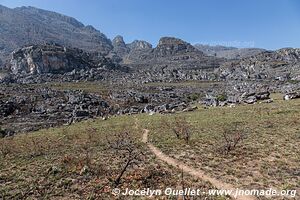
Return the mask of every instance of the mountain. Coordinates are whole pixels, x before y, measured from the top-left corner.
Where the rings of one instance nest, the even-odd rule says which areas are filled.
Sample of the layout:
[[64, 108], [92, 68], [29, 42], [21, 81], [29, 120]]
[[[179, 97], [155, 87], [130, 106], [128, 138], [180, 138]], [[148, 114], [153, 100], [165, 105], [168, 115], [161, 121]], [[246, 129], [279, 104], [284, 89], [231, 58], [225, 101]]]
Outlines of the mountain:
[[135, 40], [131, 43], [127, 44], [126, 45], [122, 36], [118, 35], [112, 40], [113, 50], [110, 52], [109, 57], [110, 57], [116, 62], [125, 64], [129, 64], [134, 60], [139, 59], [143, 59], [138, 57], [140, 56], [140, 55], [149, 53], [152, 49], [152, 45], [149, 43], [145, 41], [139, 40]]
[[179, 65], [190, 65], [192, 68], [191, 62], [200, 64], [205, 59], [210, 59], [219, 60], [208, 56], [207, 56], [201, 51], [196, 48], [189, 43], [180, 39], [172, 37], [162, 37], [159, 41], [157, 46], [154, 48], [150, 48], [150, 45], [145, 48], [140, 49], [139, 54], [134, 57], [129, 55], [128, 58], [132, 58], [132, 63], [139, 64], [145, 63], [148, 64], [166, 64]]
[[200, 44], [196, 44], [195, 47], [206, 54], [206, 55], [219, 57], [220, 58], [235, 59], [239, 59], [247, 57], [253, 56], [262, 52], [266, 51], [265, 49], [257, 48], [239, 48], [222, 46], [218, 45], [216, 46], [204, 45]]
[[294, 48], [285, 48], [275, 51], [267, 51], [257, 54], [253, 56], [234, 61], [230, 61], [223, 63], [221, 67], [216, 70], [222, 79], [237, 79], [241, 80], [254, 79], [258, 80], [265, 79], [288, 80], [300, 80], [300, 49]]
[[130, 49], [131, 48], [128, 48], [124, 41], [123, 37], [119, 35], [115, 37], [112, 42], [113, 48], [113, 52], [115, 52], [118, 56], [123, 57], [129, 53]]
[[91, 26], [86, 26], [75, 19], [61, 14], [32, 7], [22, 7], [11, 9], [0, 5], [0, 60], [6, 60], [11, 52], [16, 49], [27, 45], [48, 43], [79, 48], [88, 51], [96, 51], [105, 54], [112, 50], [113, 47], [111, 41], [102, 33]]

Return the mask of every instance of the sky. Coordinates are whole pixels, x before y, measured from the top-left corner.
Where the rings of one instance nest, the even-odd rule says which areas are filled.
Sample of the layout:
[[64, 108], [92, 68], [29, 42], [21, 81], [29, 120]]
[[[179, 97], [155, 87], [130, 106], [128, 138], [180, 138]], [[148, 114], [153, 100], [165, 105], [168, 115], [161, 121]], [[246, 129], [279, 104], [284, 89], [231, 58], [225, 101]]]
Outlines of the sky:
[[12, 8], [22, 6], [32, 6], [61, 13], [73, 17], [87, 25], [92, 25], [112, 39], [117, 35], [122, 35], [127, 43], [131, 42], [136, 39], [145, 40], [155, 45], [158, 43], [160, 37], [167, 36], [171, 36], [180, 38], [193, 44], [200, 43], [204, 44], [243, 47], [253, 47], [264, 48], [272, 50], [287, 47], [300, 47], [300, 1], [296, 0], [0, 0], [0, 4]]

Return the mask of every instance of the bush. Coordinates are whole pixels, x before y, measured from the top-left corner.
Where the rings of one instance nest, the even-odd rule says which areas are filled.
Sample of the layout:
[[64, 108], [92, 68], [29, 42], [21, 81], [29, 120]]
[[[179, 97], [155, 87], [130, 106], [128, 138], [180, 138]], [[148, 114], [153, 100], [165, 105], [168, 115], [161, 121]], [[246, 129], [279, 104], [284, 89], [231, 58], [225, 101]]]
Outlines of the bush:
[[189, 95], [188, 98], [189, 99], [193, 101], [195, 101], [199, 99], [199, 94], [195, 93], [193, 93]]
[[2, 138], [6, 136], [6, 131], [4, 130], [0, 127], [0, 138]]
[[177, 139], [182, 139], [188, 144], [190, 140], [191, 136], [192, 133], [190, 124], [187, 121], [184, 117], [175, 117], [174, 121], [172, 123], [166, 122], [168, 121], [163, 121], [163, 124], [167, 126], [167, 128], [172, 130], [172, 131], [175, 135]]
[[225, 128], [224, 129], [221, 136], [222, 136], [220, 142], [219, 142], [217, 150], [222, 154], [223, 154], [227, 155], [233, 151], [239, 146], [241, 146], [242, 143], [246, 137], [246, 135], [245, 130], [239, 127], [238, 127], [240, 123], [238, 122], [236, 122]]
[[228, 98], [227, 94], [223, 93], [223, 94], [218, 95], [216, 99], [219, 101], [226, 101]]
[[131, 135], [130, 133], [125, 131], [123, 132], [115, 133], [110, 137], [114, 139], [110, 139], [106, 138], [108, 146], [108, 148], [114, 151], [116, 156], [118, 154], [120, 163], [119, 170], [118, 174], [114, 181], [115, 186], [118, 186], [120, 184], [121, 180], [124, 175], [132, 166], [137, 165], [143, 160], [143, 154], [140, 150], [139, 145]]

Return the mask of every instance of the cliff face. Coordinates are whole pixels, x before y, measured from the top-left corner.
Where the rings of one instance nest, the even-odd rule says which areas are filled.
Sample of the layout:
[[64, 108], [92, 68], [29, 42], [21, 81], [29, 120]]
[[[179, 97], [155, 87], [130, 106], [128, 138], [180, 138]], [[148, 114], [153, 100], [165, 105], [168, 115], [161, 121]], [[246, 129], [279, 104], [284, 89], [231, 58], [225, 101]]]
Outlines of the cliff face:
[[26, 73], [31, 74], [56, 73], [63, 73], [71, 71], [74, 69], [85, 69], [96, 67], [105, 64], [109, 64], [107, 59], [100, 55], [96, 56], [92, 54], [84, 52], [81, 50], [73, 48], [67, 48], [62, 46], [48, 45], [35, 45], [22, 48], [15, 51], [11, 54], [11, 58], [10, 62], [8, 66], [9, 70], [14, 74], [22, 74]]

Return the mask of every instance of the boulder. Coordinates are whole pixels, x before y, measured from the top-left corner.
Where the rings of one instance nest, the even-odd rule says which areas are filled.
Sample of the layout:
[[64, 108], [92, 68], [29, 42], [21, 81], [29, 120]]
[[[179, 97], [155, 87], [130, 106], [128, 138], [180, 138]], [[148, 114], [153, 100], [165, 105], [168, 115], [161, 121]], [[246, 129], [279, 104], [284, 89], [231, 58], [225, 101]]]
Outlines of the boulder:
[[244, 99], [243, 101], [248, 104], [253, 104], [257, 102], [257, 99], [255, 95], [251, 96], [250, 96]]
[[260, 92], [255, 95], [258, 101], [259, 100], [263, 100], [270, 99], [270, 92], [268, 91], [264, 91], [266, 92]]
[[284, 100], [288, 100], [300, 98], [300, 92], [290, 92], [292, 93], [288, 93], [284, 95]]

